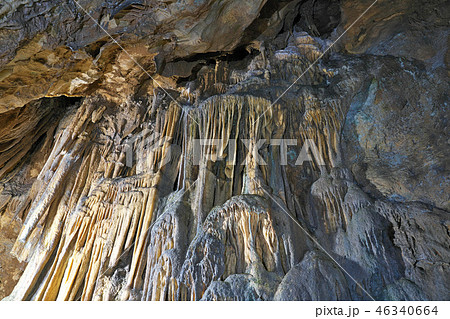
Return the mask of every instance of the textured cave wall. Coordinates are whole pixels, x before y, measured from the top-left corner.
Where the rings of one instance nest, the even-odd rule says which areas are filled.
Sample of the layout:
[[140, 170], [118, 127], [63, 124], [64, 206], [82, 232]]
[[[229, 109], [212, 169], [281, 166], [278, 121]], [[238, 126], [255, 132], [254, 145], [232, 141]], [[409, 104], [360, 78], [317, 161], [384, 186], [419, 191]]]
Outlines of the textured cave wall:
[[[450, 300], [449, 284], [450, 267], [448, 85], [448, 5], [443, 1], [378, 1], [330, 50], [326, 50], [373, 1], [294, 0], [290, 1], [80, 1], [21, 1], [5, 1], [0, 11], [0, 296], [10, 300], [371, 300]], [[305, 141], [313, 141], [323, 162], [315, 160], [296, 163]], [[287, 159], [271, 141], [293, 139], [298, 145], [288, 147]], [[241, 140], [266, 140], [255, 156]], [[222, 139], [218, 147], [196, 145], [198, 139]]]

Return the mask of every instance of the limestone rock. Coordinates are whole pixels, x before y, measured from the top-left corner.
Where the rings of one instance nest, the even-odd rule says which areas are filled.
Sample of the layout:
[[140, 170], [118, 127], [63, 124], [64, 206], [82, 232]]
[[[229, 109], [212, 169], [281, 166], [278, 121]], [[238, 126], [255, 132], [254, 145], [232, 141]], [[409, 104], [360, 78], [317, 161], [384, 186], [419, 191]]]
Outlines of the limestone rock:
[[450, 259], [449, 213], [448, 46], [447, 4], [441, 1], [376, 1], [356, 1], [306, 0], [98, 1], [6, 1], [0, 9], [0, 282], [0, 297], [9, 300], [377, 300], [447, 300]]
[[279, 286], [275, 295], [274, 300], [310, 300], [314, 301], [327, 300], [351, 300], [347, 280], [344, 275], [336, 265], [321, 254], [316, 252], [308, 252], [302, 261], [290, 270], [283, 279]]

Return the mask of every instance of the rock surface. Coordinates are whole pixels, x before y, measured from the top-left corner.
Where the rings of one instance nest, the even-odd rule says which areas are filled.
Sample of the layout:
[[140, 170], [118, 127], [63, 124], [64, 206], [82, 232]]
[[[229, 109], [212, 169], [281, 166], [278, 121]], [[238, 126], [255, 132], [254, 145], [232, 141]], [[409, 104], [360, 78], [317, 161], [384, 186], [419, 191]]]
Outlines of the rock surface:
[[450, 205], [448, 105], [449, 101], [448, 4], [442, 1], [306, 0], [103, 1], [6, 0], [0, 8], [0, 298], [14, 300], [449, 300], [450, 254]]

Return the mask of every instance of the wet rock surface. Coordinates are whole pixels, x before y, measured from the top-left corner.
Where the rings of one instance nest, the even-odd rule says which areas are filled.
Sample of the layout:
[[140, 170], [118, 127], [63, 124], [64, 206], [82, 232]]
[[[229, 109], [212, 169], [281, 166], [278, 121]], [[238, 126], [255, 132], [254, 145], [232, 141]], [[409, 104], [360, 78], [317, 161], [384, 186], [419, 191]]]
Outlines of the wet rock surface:
[[[0, 9], [0, 296], [10, 300], [372, 300], [450, 300], [448, 285], [450, 266], [449, 206], [448, 53], [448, 5], [441, 1], [378, 1], [352, 26], [373, 1], [231, 1], [52, 1], [6, 1]], [[198, 143], [199, 138], [214, 141], [215, 145]]]

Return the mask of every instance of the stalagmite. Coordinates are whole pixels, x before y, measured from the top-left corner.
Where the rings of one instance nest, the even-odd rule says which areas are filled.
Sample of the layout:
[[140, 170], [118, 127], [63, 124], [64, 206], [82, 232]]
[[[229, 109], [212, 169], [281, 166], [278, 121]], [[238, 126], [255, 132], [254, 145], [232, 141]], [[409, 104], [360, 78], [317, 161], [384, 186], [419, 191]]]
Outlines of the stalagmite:
[[[446, 91], [445, 22], [438, 14], [426, 20], [413, 0], [394, 4], [395, 15], [384, 16], [393, 8], [375, 9], [359, 21], [367, 26], [348, 28], [361, 5], [351, 1], [191, 1], [185, 6], [176, 1], [126, 1], [119, 5], [94, 1], [86, 5], [91, 18], [75, 7], [25, 0], [19, 6], [10, 0], [0, 11], [0, 283], [0, 297], [9, 300], [299, 300], [448, 299], [448, 289], [444, 283], [449, 274], [447, 147]], [[414, 26], [414, 33], [398, 27], [399, 18]], [[424, 12], [445, 12], [433, 1]], [[417, 38], [416, 33], [435, 43], [435, 48]], [[413, 43], [422, 49], [410, 49], [405, 43]]]

